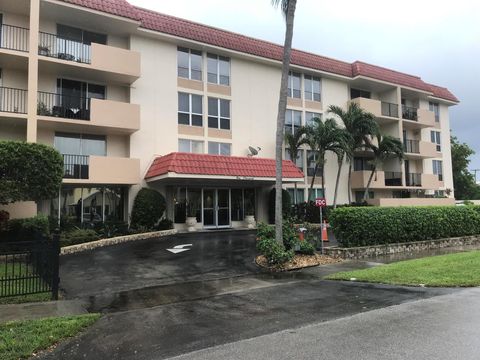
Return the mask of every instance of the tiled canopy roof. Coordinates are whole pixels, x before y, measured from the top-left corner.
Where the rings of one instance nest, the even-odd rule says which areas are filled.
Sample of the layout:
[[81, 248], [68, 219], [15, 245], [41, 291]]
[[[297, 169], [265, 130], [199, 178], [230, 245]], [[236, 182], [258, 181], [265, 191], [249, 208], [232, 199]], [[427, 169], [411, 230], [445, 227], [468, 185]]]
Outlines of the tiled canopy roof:
[[[280, 45], [205, 25], [130, 5], [126, 0], [63, 0], [63, 1], [96, 10], [140, 21], [143, 28], [224, 48], [265, 58], [281, 61], [284, 48]], [[291, 60], [292, 64], [351, 78], [358, 76], [363, 76], [425, 91], [430, 92], [436, 97], [455, 102], [459, 101], [448, 89], [425, 83], [420, 77], [414, 76], [377, 66], [358, 61], [350, 63], [294, 49]]]
[[[275, 178], [275, 159], [252, 157], [244, 157], [198, 154], [174, 152], [166, 155], [158, 157], [154, 160], [147, 173], [144, 179], [149, 179], [154, 177], [172, 173], [190, 175], [200, 175], [242, 177], [263, 178]], [[283, 160], [283, 178], [304, 178], [303, 174], [290, 160]]]

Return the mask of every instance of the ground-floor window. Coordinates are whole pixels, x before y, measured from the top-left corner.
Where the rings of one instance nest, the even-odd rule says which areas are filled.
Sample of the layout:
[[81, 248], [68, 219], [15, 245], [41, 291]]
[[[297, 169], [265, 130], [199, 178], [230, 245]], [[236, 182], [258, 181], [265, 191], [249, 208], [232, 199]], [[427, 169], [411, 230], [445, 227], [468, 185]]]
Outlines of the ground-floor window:
[[[355, 191], [355, 202], [358, 203], [362, 203], [363, 201], [364, 195], [364, 191]], [[373, 191], [369, 191], [369, 199], [373, 199], [374, 197], [374, 193]]]
[[317, 198], [321, 197], [325, 197], [324, 196], [323, 190], [319, 188], [314, 188], [311, 192], [309, 187], [308, 191], [309, 195], [309, 201], [313, 201]]
[[[301, 189], [289, 188], [286, 190], [289, 192], [291, 201], [293, 204], [297, 204], [305, 202], [304, 189], [300, 188]], [[296, 198], [295, 195], [295, 191], [296, 193]]]

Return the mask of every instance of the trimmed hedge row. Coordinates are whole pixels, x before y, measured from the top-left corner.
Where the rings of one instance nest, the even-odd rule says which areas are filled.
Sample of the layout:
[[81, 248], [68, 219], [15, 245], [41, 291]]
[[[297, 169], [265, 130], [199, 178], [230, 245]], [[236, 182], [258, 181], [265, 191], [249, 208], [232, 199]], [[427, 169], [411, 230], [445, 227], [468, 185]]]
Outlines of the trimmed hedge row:
[[443, 238], [456, 237], [480, 234], [480, 206], [471, 206], [455, 207], [451, 206], [435, 207], [361, 207], [339, 208], [330, 212], [330, 224], [339, 244], [344, 247], [354, 247], [396, 243], [401, 243]]

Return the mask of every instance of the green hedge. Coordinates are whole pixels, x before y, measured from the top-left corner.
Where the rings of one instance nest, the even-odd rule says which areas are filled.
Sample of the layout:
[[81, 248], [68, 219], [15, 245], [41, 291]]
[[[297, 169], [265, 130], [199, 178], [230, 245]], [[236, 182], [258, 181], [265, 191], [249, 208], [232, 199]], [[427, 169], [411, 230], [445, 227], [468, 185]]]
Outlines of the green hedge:
[[445, 206], [443, 207], [359, 207], [341, 208], [334, 210], [330, 213], [330, 223], [339, 244], [344, 247], [353, 247], [383, 244], [410, 242], [480, 234], [480, 206], [468, 206], [461, 207]]
[[8, 241], [33, 241], [41, 237], [48, 237], [50, 234], [50, 229], [48, 217], [40, 214], [34, 217], [22, 219], [14, 219], [9, 221], [7, 226], [7, 230], [2, 238]]

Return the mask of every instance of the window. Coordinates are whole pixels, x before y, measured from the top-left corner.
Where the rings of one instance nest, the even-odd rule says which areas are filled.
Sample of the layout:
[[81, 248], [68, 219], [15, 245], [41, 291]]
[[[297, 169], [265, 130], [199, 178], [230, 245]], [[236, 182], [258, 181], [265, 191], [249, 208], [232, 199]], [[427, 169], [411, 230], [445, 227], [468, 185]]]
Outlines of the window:
[[101, 156], [106, 156], [106, 141], [105, 136], [81, 134], [61, 133], [55, 133], [54, 146], [62, 155], [81, 155], [88, 156], [92, 155]]
[[371, 163], [372, 159], [359, 157], [355, 157], [354, 160], [354, 171], [371, 171], [373, 167], [373, 166]]
[[441, 132], [435, 131], [431, 131], [431, 142], [435, 144], [436, 144], [436, 149], [439, 153], [441, 150]]
[[[107, 35], [96, 33], [73, 27], [59, 24], [57, 24], [57, 37], [55, 43], [51, 43], [51, 40], [42, 38], [42, 41], [50, 42], [49, 46], [53, 47], [54, 56], [66, 60], [76, 61], [86, 63], [90, 63], [91, 59], [91, 43], [107, 44]], [[45, 36], [42, 33], [41, 36]]]
[[368, 91], [366, 91], [358, 89], [351, 88], [350, 93], [350, 95], [351, 99], [360, 98], [358, 97], [365, 98], [371, 98], [371, 93]]
[[209, 97], [208, 100], [208, 127], [213, 128], [228, 130], [230, 130], [230, 101], [228, 100]]
[[[304, 194], [304, 189], [300, 189], [288, 188], [287, 191], [289, 192], [292, 203], [297, 204], [302, 203], [305, 201]], [[296, 198], [295, 195], [295, 189], [296, 191]]]
[[221, 155], [230, 156], [231, 154], [231, 144], [227, 143], [212, 142], [208, 142], [208, 154], [215, 155]]
[[443, 181], [443, 165], [442, 161], [438, 160], [434, 160], [432, 161], [433, 169], [433, 174], [437, 175], [439, 180], [439, 181]]
[[319, 188], [313, 188], [311, 193], [310, 188], [307, 190], [309, 194], [309, 201], [313, 201], [317, 198], [320, 197], [324, 197], [323, 190]]
[[[311, 177], [313, 176], [315, 172], [316, 162], [316, 154], [315, 152], [311, 150], [307, 150], [307, 176]], [[316, 176], [321, 176], [322, 174], [322, 170], [319, 166], [316, 173]]]
[[178, 95], [178, 124], [185, 125], [199, 126], [203, 126], [203, 115], [202, 96], [198, 95], [183, 93], [179, 92]]
[[302, 122], [302, 112], [300, 111], [292, 110], [288, 110], [286, 111], [285, 120], [285, 133], [295, 133], [296, 129], [297, 129], [301, 126]]
[[207, 70], [208, 74], [207, 78], [209, 83], [224, 85], [229, 86], [230, 84], [230, 59], [227, 57], [219, 56], [212, 54], [207, 54]]
[[434, 112], [435, 116], [435, 121], [438, 122], [439, 122], [440, 119], [438, 118], [440, 117], [439, 110], [439, 103], [429, 102], [429, 110], [433, 112]]
[[177, 54], [177, 59], [178, 63], [177, 68], [179, 77], [185, 78], [193, 80], [202, 80], [202, 52], [200, 51], [188, 49], [186, 48], [178, 47]]
[[320, 78], [318, 77], [308, 75], [304, 75], [304, 83], [305, 99], [307, 100], [320, 102], [321, 101], [320, 90]]
[[[358, 203], [363, 203], [364, 191], [355, 191], [355, 202]], [[374, 193], [373, 191], [369, 191], [368, 199], [373, 199], [374, 197]]]
[[179, 152], [195, 153], [199, 153], [200, 154], [204, 153], [204, 143], [203, 141], [199, 141], [186, 139], [179, 139], [178, 142], [178, 146]]
[[51, 106], [52, 115], [69, 118], [89, 119], [90, 101], [91, 98], [102, 99], [102, 100], [106, 98], [106, 87], [103, 85], [94, 84], [67, 79], [58, 78], [57, 81], [57, 94], [60, 96], [55, 96], [53, 100], [42, 93], [40, 101], [45, 100], [46, 104], [50, 109]]
[[314, 123], [313, 119], [316, 118], [322, 119], [322, 114], [318, 113], [310, 112], [306, 112], [305, 115], [305, 122], [306, 126], [313, 126], [314, 124]]
[[64, 39], [75, 41], [82, 43], [86, 45], [91, 45], [91, 43], [97, 43], [106, 45], [107, 41], [107, 37], [106, 35], [88, 31], [81, 29], [65, 25], [57, 24], [57, 36]]
[[292, 98], [301, 98], [301, 74], [293, 72], [289, 72], [288, 83], [288, 96]]
[[[304, 152], [303, 150], [299, 150], [298, 152], [296, 161], [294, 161], [294, 162], [297, 167], [303, 171], [304, 166], [303, 165]], [[288, 160], [292, 160], [290, 156], [289, 149], [285, 149], [285, 159]]]

